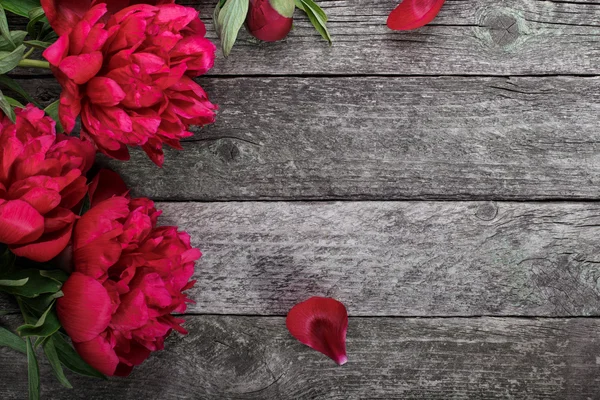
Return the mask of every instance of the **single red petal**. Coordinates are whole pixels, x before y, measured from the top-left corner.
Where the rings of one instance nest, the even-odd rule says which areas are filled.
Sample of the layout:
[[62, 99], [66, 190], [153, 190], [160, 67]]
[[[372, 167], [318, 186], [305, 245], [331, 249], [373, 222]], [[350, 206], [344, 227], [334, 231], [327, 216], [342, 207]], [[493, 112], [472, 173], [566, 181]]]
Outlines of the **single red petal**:
[[0, 199], [0, 243], [4, 243], [9, 245], [22, 244], [36, 240], [44, 233], [44, 218], [38, 211], [27, 202], [20, 200], [14, 200], [6, 202]]
[[74, 272], [65, 283], [62, 288], [64, 296], [57, 300], [57, 313], [63, 327], [74, 342], [87, 342], [96, 338], [108, 327], [111, 319], [112, 305], [111, 300], [106, 289], [96, 280], [88, 276], [78, 272]]
[[387, 23], [388, 27], [393, 30], [410, 30], [419, 28], [431, 22], [437, 15], [444, 4], [445, 0], [403, 0], [401, 4], [395, 9], [392, 12], [388, 18]]
[[109, 169], [101, 169], [95, 177], [89, 186], [89, 190], [88, 191], [92, 207], [101, 202], [116, 196], [126, 196], [129, 190], [127, 186], [119, 174]]
[[86, 94], [92, 103], [102, 106], [115, 106], [125, 98], [126, 94], [118, 84], [112, 79], [104, 77], [94, 77], [87, 84]]
[[93, 0], [41, 0], [41, 5], [52, 27], [58, 35], [64, 35], [69, 33], [72, 29], [81, 19], [84, 14], [90, 9]]
[[79, 343], [75, 342], [73, 344], [79, 355], [91, 366], [102, 373], [109, 376], [113, 376], [119, 364], [119, 360], [110, 342], [102, 336], [98, 336], [89, 341]]
[[58, 66], [63, 59], [68, 56], [69, 48], [69, 35], [65, 35], [60, 37], [57, 41], [46, 49], [43, 53], [44, 58], [53, 66]]
[[14, 246], [10, 248], [16, 255], [27, 258], [34, 261], [41, 262], [45, 262], [49, 261], [60, 254], [67, 246], [71, 238], [72, 232], [72, 226], [69, 225], [61, 230], [47, 234], [45, 234], [35, 242], [21, 246]]
[[76, 84], [81, 85], [86, 83], [96, 76], [102, 67], [103, 57], [102, 53], [98, 51], [95, 52], [67, 57], [62, 60], [59, 65], [59, 69], [69, 78], [73, 80]]
[[346, 335], [348, 324], [348, 315], [345, 306], [340, 302], [331, 298], [313, 297], [305, 301], [294, 306], [287, 315], [286, 325], [291, 334], [302, 343], [326, 355], [331, 358], [340, 365], [347, 363], [346, 346]]

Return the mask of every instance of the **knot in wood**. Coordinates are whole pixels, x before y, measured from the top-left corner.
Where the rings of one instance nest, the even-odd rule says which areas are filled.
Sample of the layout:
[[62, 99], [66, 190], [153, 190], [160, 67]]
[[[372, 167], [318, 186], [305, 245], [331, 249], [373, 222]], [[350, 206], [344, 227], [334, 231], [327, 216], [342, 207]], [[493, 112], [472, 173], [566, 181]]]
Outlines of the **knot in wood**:
[[475, 216], [479, 219], [485, 221], [491, 221], [495, 219], [498, 213], [498, 205], [494, 202], [485, 202], [480, 205], [475, 212]]
[[481, 36], [485, 37], [491, 46], [505, 49], [509, 49], [515, 46], [519, 40], [526, 34], [526, 29], [524, 23], [525, 20], [515, 12], [509, 9], [487, 9], [479, 15], [479, 26], [483, 31]]
[[238, 147], [232, 140], [226, 138], [224, 139], [220, 139], [215, 143], [216, 145], [214, 149], [215, 154], [218, 155], [221, 160], [226, 163], [234, 162], [240, 155], [240, 151]]

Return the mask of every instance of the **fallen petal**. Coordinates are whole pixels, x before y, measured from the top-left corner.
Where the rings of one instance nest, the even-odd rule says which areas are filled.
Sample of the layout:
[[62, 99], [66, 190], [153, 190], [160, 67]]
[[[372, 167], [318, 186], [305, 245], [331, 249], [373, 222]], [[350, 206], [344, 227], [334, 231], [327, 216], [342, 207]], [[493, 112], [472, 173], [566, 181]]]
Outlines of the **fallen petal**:
[[393, 30], [411, 30], [419, 28], [431, 22], [437, 15], [444, 4], [445, 0], [403, 0], [401, 4], [394, 10], [392, 12], [388, 18], [387, 23], [388, 27]]
[[342, 365], [347, 362], [346, 347], [346, 335], [348, 324], [348, 315], [345, 306], [340, 302], [331, 298], [313, 297], [305, 301], [294, 306], [287, 315], [286, 324], [288, 329], [293, 336], [304, 344], [326, 355], [335, 361], [337, 364]]

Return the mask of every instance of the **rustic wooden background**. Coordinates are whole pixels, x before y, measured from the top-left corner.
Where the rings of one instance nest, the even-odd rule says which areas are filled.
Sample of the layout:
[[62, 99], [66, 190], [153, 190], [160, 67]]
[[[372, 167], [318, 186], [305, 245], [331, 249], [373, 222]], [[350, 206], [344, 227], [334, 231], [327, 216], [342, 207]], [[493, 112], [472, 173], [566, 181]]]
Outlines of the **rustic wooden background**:
[[[192, 297], [198, 302], [187, 313], [189, 336], [172, 335], [164, 352], [157, 353], [127, 379], [96, 381], [69, 375], [77, 390], [64, 390], [54, 381], [47, 365], [42, 365], [44, 398], [53, 399], [438, 399], [600, 399], [600, 209], [600, 61], [600, 4], [595, 0], [448, 0], [434, 23], [413, 33], [394, 33], [385, 28], [386, 17], [399, 0], [319, 0], [329, 16], [334, 47], [322, 42], [305, 18], [299, 15], [290, 38], [278, 44], [259, 44], [243, 35], [229, 59], [220, 58], [211, 74], [199, 80], [221, 108], [218, 121], [185, 143], [183, 152], [168, 151], [164, 170], [159, 170], [138, 151], [127, 164], [100, 160], [122, 173], [136, 195], [151, 196], [165, 212], [163, 222], [186, 228], [205, 254], [198, 266]], [[291, 338], [285, 327], [285, 315], [291, 306], [313, 295], [333, 296], [346, 304], [351, 315], [348, 336], [349, 363], [341, 367]], [[0, 348], [0, 399], [22, 398], [26, 392], [24, 356]], [[56, 99], [60, 90], [53, 78], [21, 72], [21, 82], [47, 104]], [[211, 17], [215, 0], [189, 0], [179, 2], [199, 8], [214, 39]], [[2, 325], [15, 326], [16, 314], [0, 318]]]

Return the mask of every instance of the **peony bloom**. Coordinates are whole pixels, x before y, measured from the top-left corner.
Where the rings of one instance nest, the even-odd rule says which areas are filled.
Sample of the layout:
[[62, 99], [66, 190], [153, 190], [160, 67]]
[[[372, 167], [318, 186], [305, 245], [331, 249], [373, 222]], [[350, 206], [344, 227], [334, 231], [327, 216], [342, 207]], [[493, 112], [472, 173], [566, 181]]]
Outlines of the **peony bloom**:
[[93, 164], [95, 156], [93, 146], [78, 139], [56, 134], [54, 121], [32, 105], [28, 105], [25, 109], [16, 109], [16, 125], [5, 115], [0, 115], [0, 243], [6, 244], [15, 254], [39, 262], [46, 262], [58, 255], [67, 245], [71, 237], [72, 228], [77, 216], [73, 211], [83, 198], [87, 191], [85, 174]]
[[159, 213], [148, 198], [131, 199], [122, 191], [125, 187], [117, 174], [103, 170], [90, 186], [91, 207], [75, 225], [73, 237], [73, 272], [62, 288], [64, 296], [57, 300], [57, 312], [62, 325], [71, 338], [77, 351], [88, 364], [107, 375], [127, 376], [135, 366], [141, 364], [154, 351], [163, 349], [165, 339], [173, 329], [183, 334], [187, 333], [181, 326], [182, 320], [170, 314], [184, 312], [190, 301], [183, 292], [192, 287], [195, 281], [190, 281], [195, 263], [201, 256], [200, 250], [191, 247], [189, 234], [178, 231], [176, 227], [156, 227]]
[[293, 23], [293, 18], [289, 18], [281, 15], [272, 7], [269, 0], [250, 0], [248, 12], [246, 20], [246, 26], [249, 32], [255, 37], [260, 40], [270, 42], [281, 40], [287, 36], [291, 30]]
[[129, 160], [128, 146], [140, 146], [159, 167], [164, 163], [163, 143], [181, 150], [180, 139], [191, 136], [190, 125], [205, 125], [214, 122], [216, 106], [209, 101], [205, 92], [192, 78], [202, 75], [213, 67], [216, 48], [205, 36], [206, 29], [193, 8], [176, 5], [169, 1], [155, 1], [150, 4], [140, 4], [136, 1], [108, 1], [108, 4], [76, 0], [43, 0], [42, 5], [52, 26], [60, 35], [59, 40], [43, 53], [63, 89], [59, 109], [60, 120], [67, 132], [74, 130], [76, 118], [81, 115], [82, 127], [81, 136], [94, 142], [98, 150], [116, 159]]
[[286, 321], [286, 325], [291, 334], [302, 343], [326, 355], [335, 361], [339, 366], [345, 364], [348, 360], [346, 352], [346, 336], [348, 324], [348, 315], [345, 306], [340, 302], [331, 298], [313, 297], [305, 301], [294, 306], [287, 315]]
[[446, 0], [403, 0], [397, 8], [392, 11], [388, 18], [387, 23], [388, 27], [393, 30], [413, 30], [424, 26], [432, 21], [437, 15], [441, 9], [445, 1]]

